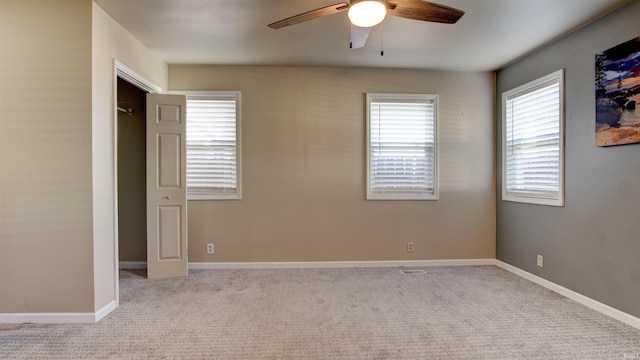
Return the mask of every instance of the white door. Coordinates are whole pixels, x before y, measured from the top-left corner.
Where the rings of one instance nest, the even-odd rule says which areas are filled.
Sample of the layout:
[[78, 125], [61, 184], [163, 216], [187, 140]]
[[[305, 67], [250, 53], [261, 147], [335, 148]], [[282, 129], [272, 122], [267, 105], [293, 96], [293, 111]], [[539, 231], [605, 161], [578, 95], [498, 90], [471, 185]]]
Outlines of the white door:
[[186, 97], [182, 95], [147, 94], [146, 148], [147, 178], [147, 260], [148, 278], [187, 277], [187, 210], [186, 187]]

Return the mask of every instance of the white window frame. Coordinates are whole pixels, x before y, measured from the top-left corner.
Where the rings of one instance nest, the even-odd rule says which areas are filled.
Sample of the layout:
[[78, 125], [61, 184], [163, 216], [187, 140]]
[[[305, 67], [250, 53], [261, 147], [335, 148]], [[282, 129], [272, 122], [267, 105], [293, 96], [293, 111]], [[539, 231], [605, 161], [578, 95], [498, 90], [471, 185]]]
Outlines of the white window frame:
[[[438, 121], [439, 117], [438, 110], [438, 95], [434, 94], [407, 94], [385, 93], [366, 93], [366, 200], [439, 200], [439, 162], [438, 139]], [[388, 191], [382, 192], [375, 192], [372, 188], [372, 177], [371, 132], [371, 106], [372, 102], [386, 101], [422, 101], [427, 102], [433, 105], [434, 126], [433, 161], [433, 192], [401, 192], [403, 191], [395, 192]]]
[[[562, 69], [505, 92], [502, 95], [502, 200], [506, 201], [553, 206], [564, 206], [564, 139], [565, 115], [564, 74], [564, 70]], [[559, 191], [555, 194], [541, 195], [516, 189], [509, 190], [507, 184], [507, 110], [507, 103], [512, 99], [520, 97], [548, 86], [556, 83], [559, 85], [559, 163]]]
[[[188, 110], [188, 102], [190, 98], [214, 99], [219, 98], [226, 99], [235, 97], [236, 107], [236, 187], [235, 191], [219, 191], [213, 190], [207, 193], [198, 193], [194, 194], [189, 192], [189, 188], [187, 185], [187, 200], [238, 200], [242, 199], [242, 176], [241, 135], [241, 96], [240, 91], [170, 91], [169, 94], [175, 94], [186, 95], [187, 99], [187, 112]], [[188, 123], [188, 114], [187, 116], [187, 125]], [[187, 170], [189, 165], [187, 161]]]

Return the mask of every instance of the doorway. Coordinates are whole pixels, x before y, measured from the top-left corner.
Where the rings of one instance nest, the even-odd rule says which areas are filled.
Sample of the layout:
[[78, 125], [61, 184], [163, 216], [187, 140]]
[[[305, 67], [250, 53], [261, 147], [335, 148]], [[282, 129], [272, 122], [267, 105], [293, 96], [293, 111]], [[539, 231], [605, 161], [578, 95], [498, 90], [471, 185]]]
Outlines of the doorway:
[[[119, 206], [119, 200], [124, 197], [120, 195], [119, 182], [127, 176], [127, 170], [123, 170], [124, 174], [120, 176], [119, 167], [120, 158], [125, 157], [126, 151], [119, 151], [119, 145], [124, 142], [119, 140], [119, 134], [124, 138], [129, 138], [129, 132], [119, 131], [120, 124], [126, 128], [133, 125], [126, 120], [132, 121], [131, 115], [145, 120], [146, 106], [146, 97], [142, 98], [141, 107], [133, 103], [140, 103], [139, 97], [147, 93], [159, 93], [161, 89], [136, 72], [114, 59], [113, 64], [112, 102], [113, 110], [112, 126], [113, 142], [113, 179], [114, 197], [113, 201], [114, 231], [114, 289], [116, 303], [119, 307], [120, 295], [120, 246], [128, 247], [129, 243], [120, 245], [120, 228], [119, 219], [126, 223], [130, 221], [123, 218], [129, 208], [125, 206]], [[140, 247], [146, 247], [146, 241], [143, 246], [138, 244], [137, 257], [126, 256], [130, 262], [123, 262], [122, 267], [146, 269], [146, 253], [142, 252], [143, 256], [139, 255]], [[135, 136], [135, 141], [144, 144], [146, 140], [143, 130], [139, 129], [135, 132], [143, 131], [141, 137]], [[144, 157], [145, 151], [143, 147], [143, 155], [144, 163], [140, 164], [141, 169], [135, 171], [142, 171], [146, 178], [145, 168], [146, 158]], [[146, 190], [137, 193], [137, 202], [146, 197]], [[144, 216], [142, 223], [146, 228], [146, 216], [144, 212], [142, 216], [138, 213], [137, 217]], [[125, 213], [121, 218], [120, 208], [125, 209]], [[132, 95], [123, 97], [128, 90]], [[146, 233], [143, 233], [142, 239], [146, 239]], [[122, 104], [118, 104], [118, 99], [122, 99]], [[129, 250], [125, 250], [126, 254], [131, 254]], [[142, 122], [146, 128], [146, 121]], [[126, 104], [131, 100], [131, 105]], [[118, 110], [119, 106], [124, 111]]]
[[118, 256], [120, 268], [135, 269], [146, 269], [147, 253], [146, 184], [146, 155], [145, 151], [146, 125], [146, 91], [118, 76], [116, 80], [117, 108], [117, 189]]

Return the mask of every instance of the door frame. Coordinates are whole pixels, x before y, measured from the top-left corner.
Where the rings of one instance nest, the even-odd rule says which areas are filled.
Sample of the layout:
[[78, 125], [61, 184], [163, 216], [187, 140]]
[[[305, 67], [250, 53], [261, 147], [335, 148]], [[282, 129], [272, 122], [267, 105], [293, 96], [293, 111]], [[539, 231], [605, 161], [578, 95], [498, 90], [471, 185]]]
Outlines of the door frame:
[[150, 93], [161, 93], [161, 88], [148, 80], [144, 77], [123, 64], [117, 60], [113, 58], [112, 107], [112, 124], [111, 128], [112, 142], [112, 154], [113, 186], [114, 192], [113, 205], [114, 257], [114, 279], [116, 308], [118, 307], [120, 299], [119, 284], [119, 239], [118, 232], [119, 228], [118, 219], [118, 195], [119, 191], [118, 186], [118, 135], [117, 119], [118, 115], [117, 106], [117, 79], [118, 77], [141, 89]]

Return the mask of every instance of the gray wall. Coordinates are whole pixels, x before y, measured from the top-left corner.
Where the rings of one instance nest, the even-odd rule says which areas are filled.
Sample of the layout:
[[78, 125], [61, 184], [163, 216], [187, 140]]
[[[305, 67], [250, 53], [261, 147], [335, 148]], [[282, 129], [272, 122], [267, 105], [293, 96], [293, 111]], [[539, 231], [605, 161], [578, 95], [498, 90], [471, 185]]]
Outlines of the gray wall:
[[[594, 147], [595, 109], [594, 80], [594, 55], [640, 35], [640, 1], [636, 1], [586, 27], [550, 45], [498, 72], [497, 77], [497, 113], [498, 131], [497, 138], [501, 139], [501, 93], [561, 68], [565, 68], [566, 106], [565, 149], [565, 207], [552, 207], [501, 201], [501, 147], [498, 143], [497, 162], [497, 258], [508, 263], [635, 316], [640, 316], [640, 144], [603, 148]], [[536, 254], [544, 255], [544, 268], [536, 267]]]

